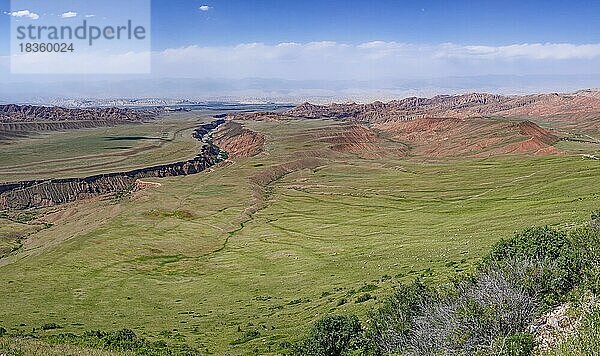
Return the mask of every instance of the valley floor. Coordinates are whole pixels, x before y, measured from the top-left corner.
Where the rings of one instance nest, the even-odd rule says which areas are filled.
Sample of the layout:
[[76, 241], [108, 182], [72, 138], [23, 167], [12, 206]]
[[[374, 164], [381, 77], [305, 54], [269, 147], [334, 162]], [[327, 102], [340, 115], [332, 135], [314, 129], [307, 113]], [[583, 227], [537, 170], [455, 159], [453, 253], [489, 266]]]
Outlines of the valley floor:
[[[162, 186], [138, 192], [127, 198], [84, 201], [38, 212], [5, 214], [0, 221], [0, 240], [20, 229], [30, 234], [18, 252], [0, 260], [0, 284], [3, 290], [0, 324], [11, 333], [26, 332], [52, 322], [63, 328], [40, 333], [75, 332], [98, 329], [111, 331], [128, 327], [143, 337], [193, 345], [203, 352], [218, 354], [276, 353], [285, 343], [297, 340], [313, 322], [328, 313], [356, 313], [363, 316], [399, 283], [420, 277], [429, 282], [445, 282], [452, 272], [469, 271], [494, 242], [530, 225], [581, 224], [600, 206], [600, 161], [575, 156], [475, 158], [437, 161], [387, 156], [365, 159], [330, 149], [328, 143], [310, 138], [311, 131], [341, 124], [329, 121], [314, 120], [281, 122], [247, 122], [246, 126], [267, 136], [265, 151], [255, 157], [235, 159], [198, 175], [159, 180]], [[403, 149], [400, 144], [388, 142], [390, 151]]]

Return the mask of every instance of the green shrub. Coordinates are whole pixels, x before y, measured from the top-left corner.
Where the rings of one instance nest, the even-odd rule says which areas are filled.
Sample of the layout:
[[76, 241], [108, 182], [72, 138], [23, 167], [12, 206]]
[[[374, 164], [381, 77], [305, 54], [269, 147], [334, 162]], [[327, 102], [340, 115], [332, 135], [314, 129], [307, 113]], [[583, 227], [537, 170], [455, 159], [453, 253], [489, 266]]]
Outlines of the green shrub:
[[533, 335], [526, 333], [518, 333], [508, 337], [504, 340], [504, 344], [499, 353], [499, 355], [504, 356], [527, 356], [531, 355], [535, 346], [535, 341]]
[[437, 300], [437, 294], [418, 279], [410, 285], [399, 285], [396, 289], [393, 295], [386, 299], [382, 306], [374, 310], [369, 313], [369, 325], [367, 335], [373, 353], [379, 355], [397, 351], [407, 347], [411, 336], [410, 332], [413, 325], [413, 320], [416, 316], [421, 314], [421, 309], [424, 304]]
[[565, 232], [551, 228], [547, 227], [533, 227], [515, 234], [513, 238], [507, 239], [503, 239], [495, 245], [485, 259], [487, 261], [509, 261], [515, 258], [531, 258], [539, 260], [552, 259], [561, 258], [572, 247], [567, 237]]
[[567, 293], [575, 287], [580, 280], [581, 262], [574, 245], [565, 232], [547, 227], [533, 227], [516, 234], [511, 239], [499, 241], [484, 259], [483, 264], [484, 268], [490, 267], [501, 268], [509, 272], [515, 263], [529, 263], [531, 268], [522, 275], [521, 279], [512, 281], [527, 289], [533, 295], [539, 295], [547, 305], [554, 305]]
[[158, 356], [183, 355], [195, 355], [199, 354], [197, 350], [186, 345], [169, 345], [161, 341], [151, 342], [142, 337], [138, 337], [132, 330], [127, 329], [123, 329], [115, 332], [91, 331], [87, 331], [82, 335], [77, 335], [70, 333], [49, 336], [45, 340], [55, 344], [66, 344], [98, 349], [120, 352], [129, 352], [138, 355], [154, 355]]
[[359, 294], [360, 293], [370, 292], [378, 289], [380, 287], [376, 287], [378, 286], [371, 284], [367, 284], [369, 285], [365, 285], [358, 290]]
[[43, 324], [41, 327], [42, 330], [51, 330], [60, 329], [63, 327], [55, 323], [45, 323], [47, 324]]
[[583, 287], [588, 289], [597, 294], [600, 294], [600, 229], [593, 229], [591, 225], [590, 226], [576, 229], [570, 235], [578, 255], [582, 270], [581, 274]]
[[307, 338], [298, 345], [296, 352], [299, 355], [324, 356], [330, 356], [347, 355], [353, 351], [360, 349], [362, 341], [362, 327], [360, 322], [356, 316], [334, 316], [330, 315], [325, 317], [317, 322], [311, 329]]
[[105, 348], [113, 350], [135, 350], [141, 348], [145, 345], [146, 341], [144, 339], [138, 338], [136, 334], [132, 330], [128, 329], [123, 329], [113, 333], [109, 333], [103, 337], [105, 344]]
[[0, 327], [0, 337], [4, 336], [7, 332], [7, 331], [4, 327]]
[[368, 293], [360, 295], [356, 300], [355, 303], [362, 303], [367, 301], [373, 299], [373, 296], [369, 293]]
[[243, 333], [243, 335], [239, 338], [235, 340], [230, 343], [232, 345], [236, 345], [243, 344], [247, 342], [255, 339], [259, 337], [260, 337], [260, 332], [257, 330], [252, 329], [254, 330], [249, 330]]

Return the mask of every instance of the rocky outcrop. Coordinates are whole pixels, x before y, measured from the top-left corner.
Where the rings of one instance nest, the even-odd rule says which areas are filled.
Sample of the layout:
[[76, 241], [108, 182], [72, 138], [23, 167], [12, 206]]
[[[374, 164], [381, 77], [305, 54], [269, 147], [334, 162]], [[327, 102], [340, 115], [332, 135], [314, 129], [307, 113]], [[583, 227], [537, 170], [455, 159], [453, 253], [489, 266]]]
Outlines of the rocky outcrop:
[[566, 120], [577, 121], [586, 120], [595, 122], [600, 128], [600, 91], [587, 90], [571, 94], [541, 94], [522, 96], [506, 96], [478, 93], [451, 96], [447, 95], [442, 95], [431, 98], [421, 98], [413, 97], [386, 103], [378, 102], [367, 104], [333, 104], [324, 106], [305, 103], [285, 113], [287, 116], [310, 118], [326, 118], [376, 123], [424, 118], [465, 118], [497, 116], [502, 117], [530, 117], [547, 118], [553, 121]]
[[66, 108], [7, 104], [9, 105], [0, 105], [0, 122], [44, 122], [67, 121], [94, 121], [117, 122], [141, 122], [154, 116], [151, 112], [117, 108], [70, 109]]
[[567, 315], [567, 312], [569, 308], [569, 304], [563, 304], [544, 315], [534, 322], [528, 329], [529, 332], [535, 336], [537, 348], [541, 351], [548, 351], [558, 346], [568, 335], [572, 335], [577, 329], [579, 325], [579, 320], [575, 320]]
[[232, 121], [228, 121], [226, 124], [221, 126], [213, 135], [213, 141], [218, 147], [227, 152], [229, 158], [235, 158], [252, 157], [262, 152], [266, 140], [264, 135], [246, 128], [239, 123]]
[[0, 122], [0, 141], [4, 138], [25, 137], [30, 133], [37, 132], [62, 131], [82, 129], [113, 126], [125, 122], [120, 122], [101, 120], [81, 120], [79, 121], [66, 121], [44, 122]]
[[158, 111], [147, 111], [113, 108], [68, 109], [67, 108], [8, 104], [10, 105], [0, 105], [0, 144], [6, 141], [30, 136], [32, 133], [54, 131], [60, 131], [113, 126], [123, 124], [130, 124], [141, 123], [157, 116]]
[[479, 118], [462, 119], [454, 118], [423, 118], [406, 121], [381, 123], [374, 126], [390, 135], [395, 140], [408, 143], [413, 147], [410, 153], [420, 156], [433, 157], [474, 156], [485, 157], [512, 154], [528, 154], [538, 155], [555, 154], [559, 151], [551, 145], [559, 141], [558, 137], [551, 132], [529, 121], [494, 120]]
[[205, 143], [198, 155], [191, 160], [133, 170], [131, 171], [98, 175], [82, 178], [39, 180], [0, 184], [0, 209], [23, 209], [52, 206], [92, 197], [133, 189], [139, 179], [151, 177], [167, 177], [187, 175], [199, 173], [223, 160], [225, 154], [216, 146], [211, 143], [210, 138], [211, 132], [225, 122], [221, 119], [202, 125], [192, 133], [195, 138]]
[[[585, 90], [570, 94], [540, 94], [521, 96], [507, 96], [478, 93], [458, 95], [442, 95], [431, 98], [421, 98], [413, 97], [386, 103], [376, 102], [365, 104], [348, 103], [344, 104], [317, 105], [305, 103], [283, 113], [261, 113], [239, 114], [234, 117], [239, 120], [255, 120], [268, 121], [302, 119], [328, 119], [363, 126], [380, 132], [396, 141], [411, 147], [410, 153], [418, 156], [435, 157], [458, 156], [490, 156], [510, 154], [528, 154], [543, 155], [560, 153], [554, 146], [560, 139], [557, 132], [562, 135], [573, 130], [578, 133], [595, 134], [600, 130], [600, 90]], [[335, 147], [339, 150], [351, 152], [372, 151], [382, 145], [368, 146], [376, 140], [356, 130], [353, 134], [337, 135], [331, 140], [341, 142]], [[553, 129], [545, 129], [529, 120], [550, 122]]]

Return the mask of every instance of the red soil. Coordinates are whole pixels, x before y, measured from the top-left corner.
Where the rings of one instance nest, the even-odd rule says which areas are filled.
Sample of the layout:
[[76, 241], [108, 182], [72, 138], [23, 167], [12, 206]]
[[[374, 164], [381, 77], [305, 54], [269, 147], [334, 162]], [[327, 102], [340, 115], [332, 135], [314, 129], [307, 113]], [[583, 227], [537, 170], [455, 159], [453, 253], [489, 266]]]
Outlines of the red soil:
[[348, 124], [313, 130], [309, 132], [310, 139], [321, 142], [328, 143], [330, 149], [339, 152], [356, 154], [364, 158], [380, 158], [389, 155], [404, 155], [405, 150], [401, 148], [389, 148], [385, 147], [385, 141], [380, 137], [376, 131], [364, 126], [353, 124]]
[[376, 126], [380, 129], [391, 133], [394, 139], [405, 142], [414, 147], [413, 153], [417, 155], [432, 157], [461, 156], [490, 156], [506, 154], [553, 154], [559, 152], [551, 145], [558, 141], [557, 137], [550, 132], [528, 121], [520, 122], [480, 119], [463, 119], [448, 118], [444, 119], [418, 119], [406, 121], [384, 123]]
[[229, 121], [220, 128], [213, 136], [213, 142], [220, 148], [228, 153], [230, 158], [238, 158], [255, 156], [263, 151], [265, 139], [264, 135], [246, 128], [240, 123]]

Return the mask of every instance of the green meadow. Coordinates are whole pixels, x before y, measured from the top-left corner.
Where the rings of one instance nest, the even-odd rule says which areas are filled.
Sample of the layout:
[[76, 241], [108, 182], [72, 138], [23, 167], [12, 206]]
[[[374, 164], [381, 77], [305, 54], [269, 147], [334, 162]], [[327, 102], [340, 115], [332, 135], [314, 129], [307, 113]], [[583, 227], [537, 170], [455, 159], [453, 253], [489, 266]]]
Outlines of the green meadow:
[[198, 122], [198, 115], [190, 114], [169, 115], [165, 114], [161, 118], [145, 124], [132, 124], [59, 132], [44, 132], [32, 134], [28, 137], [0, 145], [0, 182], [6, 182], [37, 179], [82, 177], [102, 173], [116, 172], [155, 164], [168, 163], [192, 158], [197, 152], [199, 144], [192, 139], [191, 135]]
[[[455, 272], [468, 272], [496, 241], [530, 225], [575, 226], [588, 220], [591, 211], [600, 209], [600, 161], [573, 155], [542, 157], [512, 156], [483, 159], [451, 159], [427, 162], [414, 158], [361, 159], [355, 155], [331, 151], [324, 142], [307, 139], [306, 131], [337, 124], [324, 120], [247, 124], [268, 136], [265, 152], [257, 156], [224, 163], [199, 175], [156, 180], [161, 186], [120, 198], [97, 199], [39, 211], [30, 220], [17, 213], [5, 214], [0, 221], [0, 241], [18, 229], [29, 236], [17, 252], [0, 260], [0, 285], [3, 291], [0, 324], [11, 333], [31, 332], [34, 327], [41, 335], [101, 329], [109, 332], [127, 327], [144, 337], [173, 344], [186, 343], [208, 354], [276, 354], [284, 351], [287, 344], [300, 338], [312, 323], [328, 313], [366, 315], [367, 311], [388, 296], [396, 284], [420, 278], [430, 283], [443, 283]], [[195, 144], [182, 139], [182, 146], [160, 154], [161, 159], [185, 156]], [[123, 135], [144, 136], [159, 132], [150, 127], [141, 131], [126, 131]], [[55, 323], [62, 328], [41, 332], [41, 325]], [[139, 156], [141, 161], [155, 160], [159, 154]], [[174, 132], [184, 124], [175, 122], [166, 132]], [[274, 174], [286, 163], [290, 168], [283, 174]], [[0, 158], [4, 170], [5, 158]]]

